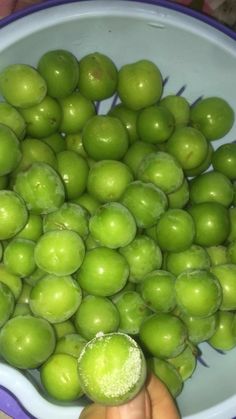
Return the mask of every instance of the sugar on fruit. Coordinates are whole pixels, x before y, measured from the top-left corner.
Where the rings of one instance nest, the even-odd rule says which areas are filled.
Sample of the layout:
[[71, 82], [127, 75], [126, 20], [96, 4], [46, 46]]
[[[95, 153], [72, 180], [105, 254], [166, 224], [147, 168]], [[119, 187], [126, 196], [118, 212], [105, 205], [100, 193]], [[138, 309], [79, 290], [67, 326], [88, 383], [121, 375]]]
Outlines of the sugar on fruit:
[[78, 369], [81, 385], [86, 395], [95, 402], [107, 405], [119, 405], [133, 398], [141, 389], [145, 381], [146, 375], [146, 364], [144, 356], [138, 344], [128, 335], [121, 333], [102, 334], [102, 332], [86, 344], [82, 351], [78, 360]]

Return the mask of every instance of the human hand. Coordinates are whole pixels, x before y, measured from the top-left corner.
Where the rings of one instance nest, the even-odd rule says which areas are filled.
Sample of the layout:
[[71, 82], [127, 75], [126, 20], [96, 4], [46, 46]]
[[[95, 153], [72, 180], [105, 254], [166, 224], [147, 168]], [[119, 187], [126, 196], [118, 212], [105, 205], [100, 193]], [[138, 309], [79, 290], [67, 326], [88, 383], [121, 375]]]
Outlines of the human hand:
[[80, 419], [180, 419], [180, 415], [178, 409], [174, 400], [167, 389], [165, 385], [152, 374], [148, 379], [146, 385], [139, 393], [136, 397], [127, 403], [120, 406], [111, 407], [107, 407], [94, 403], [84, 409], [80, 415]]
[[32, 5], [35, 4], [39, 3], [46, 0], [0, 0], [0, 19], [5, 17], [11, 14], [16, 11]]

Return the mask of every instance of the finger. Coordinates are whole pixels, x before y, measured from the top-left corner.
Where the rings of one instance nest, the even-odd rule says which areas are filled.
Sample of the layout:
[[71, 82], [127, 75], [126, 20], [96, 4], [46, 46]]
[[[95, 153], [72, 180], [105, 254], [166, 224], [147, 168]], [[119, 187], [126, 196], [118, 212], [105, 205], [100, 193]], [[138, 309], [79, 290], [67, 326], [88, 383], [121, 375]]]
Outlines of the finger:
[[159, 379], [154, 376], [156, 375], [151, 374], [147, 382], [147, 390], [149, 394], [151, 402], [153, 413], [153, 419], [180, 419], [181, 417], [178, 410], [176, 403], [174, 399], [171, 395], [167, 388]]
[[13, 0], [1, 0], [0, 5], [0, 18], [6, 17], [7, 16], [11, 14], [14, 6], [15, 1]]
[[149, 396], [145, 390], [146, 389], [142, 389], [137, 396], [130, 401], [122, 405], [114, 407], [107, 407], [105, 419], [151, 419], [150, 404]]
[[44, 0], [17, 0], [15, 6], [14, 11], [16, 11], [24, 8], [27, 7], [31, 6], [38, 3], [40, 3]]
[[105, 412], [106, 408], [103, 406], [94, 403], [90, 405], [83, 409], [82, 413], [80, 415], [79, 419], [105, 419]]

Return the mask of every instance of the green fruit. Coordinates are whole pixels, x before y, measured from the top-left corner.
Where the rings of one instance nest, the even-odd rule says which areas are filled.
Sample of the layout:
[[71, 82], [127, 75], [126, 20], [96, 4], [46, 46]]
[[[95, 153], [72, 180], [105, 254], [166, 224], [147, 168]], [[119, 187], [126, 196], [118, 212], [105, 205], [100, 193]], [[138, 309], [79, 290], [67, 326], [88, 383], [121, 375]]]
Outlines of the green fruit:
[[95, 402], [105, 405], [119, 405], [129, 401], [139, 392], [143, 385], [146, 377], [146, 365], [142, 351], [134, 340], [127, 335], [120, 333], [112, 333], [98, 336], [93, 339], [85, 346], [80, 355], [78, 362], [78, 368], [79, 378], [82, 387], [86, 395]]

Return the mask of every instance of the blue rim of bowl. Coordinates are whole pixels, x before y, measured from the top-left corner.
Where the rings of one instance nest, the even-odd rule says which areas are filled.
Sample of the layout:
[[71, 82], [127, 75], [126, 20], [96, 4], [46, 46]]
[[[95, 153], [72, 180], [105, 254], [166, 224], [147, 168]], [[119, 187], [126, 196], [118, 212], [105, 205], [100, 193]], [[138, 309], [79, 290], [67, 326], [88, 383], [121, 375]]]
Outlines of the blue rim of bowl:
[[[173, 10], [197, 19], [207, 24], [223, 33], [228, 36], [234, 40], [236, 40], [236, 31], [212, 17], [205, 14], [192, 9], [186, 6], [167, 0], [129, 0], [134, 2], [141, 3], [150, 4], [167, 8], [168, 9]], [[78, 3], [86, 0], [42, 0], [42, 2], [25, 8], [13, 13], [10, 15], [0, 20], [0, 29], [15, 21], [33, 13], [53, 7], [70, 3]]]

